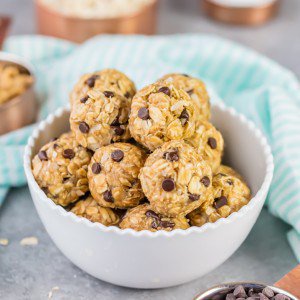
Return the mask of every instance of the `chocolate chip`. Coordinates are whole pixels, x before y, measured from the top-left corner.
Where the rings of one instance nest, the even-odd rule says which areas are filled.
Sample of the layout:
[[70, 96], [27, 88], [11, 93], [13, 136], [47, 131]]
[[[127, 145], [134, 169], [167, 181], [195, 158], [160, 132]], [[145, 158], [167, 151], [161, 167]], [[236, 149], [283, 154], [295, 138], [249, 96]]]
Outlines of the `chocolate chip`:
[[179, 117], [181, 121], [183, 127], [186, 123], [187, 123], [189, 119], [189, 115], [186, 109], [184, 109], [181, 113], [181, 115]]
[[145, 213], [146, 216], [149, 217], [156, 219], [159, 219], [159, 217], [157, 213], [156, 213], [152, 210], [147, 210]]
[[175, 223], [168, 221], [161, 221], [161, 226], [164, 228], [174, 228], [175, 224]]
[[192, 95], [194, 91], [194, 89], [191, 89], [186, 91], [189, 95]]
[[69, 159], [73, 159], [75, 156], [75, 152], [71, 149], [65, 149], [62, 154], [64, 158]]
[[210, 183], [210, 181], [209, 177], [205, 176], [199, 181], [206, 187], [209, 187]]
[[169, 88], [167, 87], [162, 87], [158, 90], [159, 94], [160, 92], [165, 94], [169, 96], [171, 95], [171, 92]]
[[[267, 287], [264, 288], [260, 287], [256, 287], [254, 284], [254, 287], [248, 287], [244, 288], [244, 287], [240, 285], [241, 286], [236, 286], [233, 292], [231, 291], [227, 294], [225, 299], [228, 300], [289, 300], [291, 299], [287, 296], [282, 294], [276, 294], [271, 288]], [[225, 294], [221, 293], [220, 294], [216, 295], [222, 297], [219, 299], [224, 299], [224, 295]], [[252, 283], [251, 286], [253, 286]]]
[[106, 202], [109, 202], [113, 203], [114, 201], [114, 199], [112, 195], [111, 191], [108, 190], [103, 193], [103, 197]]
[[114, 97], [114, 93], [111, 91], [105, 91], [102, 93], [106, 96], [105, 97], [109, 98]]
[[43, 187], [41, 188], [46, 195], [50, 192], [49, 191], [48, 187]]
[[79, 125], [79, 130], [83, 133], [88, 133], [90, 128], [89, 129], [89, 125], [85, 122], [81, 122]]
[[50, 139], [50, 142], [53, 142], [57, 140], [59, 138], [56, 137], [54, 137]]
[[48, 157], [46, 151], [43, 150], [39, 152], [38, 155], [39, 159], [42, 161], [47, 161], [48, 159]]
[[124, 156], [124, 152], [120, 150], [116, 150], [112, 152], [111, 155], [112, 160], [116, 161], [114, 162], [119, 162], [123, 160]]
[[89, 98], [89, 96], [84, 96], [86, 97], [82, 97], [80, 100], [81, 103], [86, 103]]
[[262, 293], [257, 294], [259, 295], [259, 300], [269, 300], [269, 298]]
[[99, 78], [99, 75], [93, 75], [84, 82], [91, 88], [93, 88], [95, 84], [96, 79]]
[[130, 93], [128, 92], [127, 91], [124, 95], [124, 97], [129, 98], [130, 97]]
[[168, 152], [166, 152], [163, 154], [163, 158], [172, 162], [180, 160], [179, 159], [178, 149], [174, 149]]
[[119, 120], [119, 119], [120, 118], [116, 117], [111, 124], [111, 126], [116, 126], [120, 125]]
[[153, 229], [157, 229], [160, 225], [160, 220], [156, 219], [154, 219], [151, 224], [151, 226]]
[[112, 127], [114, 131], [115, 135], [120, 136], [121, 136], [125, 133], [125, 129], [124, 129], [120, 126], [112, 126]]
[[145, 120], [149, 119], [150, 115], [149, 117], [149, 112], [148, 108], [142, 107], [144, 108], [140, 108], [138, 112], [138, 117], [143, 120]]
[[95, 174], [99, 174], [101, 171], [101, 165], [98, 163], [93, 163], [92, 168], [91, 168], [93, 173]]
[[270, 298], [274, 296], [274, 291], [270, 288], [269, 287], [265, 287], [262, 291], [262, 293], [266, 296]]
[[54, 149], [56, 149], [60, 146], [56, 143], [54, 143], [53, 146]]
[[230, 293], [226, 295], [226, 300], [236, 300], [236, 298], [233, 293]]
[[163, 180], [162, 185], [162, 189], [167, 192], [169, 192], [173, 190], [174, 190], [175, 186], [175, 183], [173, 179], [171, 178], [167, 178]]
[[233, 292], [233, 295], [238, 298], [246, 298], [247, 296], [247, 295], [243, 286], [241, 285], [240, 285], [236, 287]]
[[222, 197], [216, 198], [214, 200], [214, 207], [217, 209], [221, 208], [222, 206], [227, 205], [227, 198], [224, 196], [220, 196]]
[[212, 149], [216, 149], [217, 147], [217, 142], [215, 138], [211, 137], [209, 137], [207, 143], [211, 148]]
[[201, 195], [195, 194], [193, 194], [189, 193], [189, 198], [191, 201], [195, 201], [199, 200], [200, 196]]

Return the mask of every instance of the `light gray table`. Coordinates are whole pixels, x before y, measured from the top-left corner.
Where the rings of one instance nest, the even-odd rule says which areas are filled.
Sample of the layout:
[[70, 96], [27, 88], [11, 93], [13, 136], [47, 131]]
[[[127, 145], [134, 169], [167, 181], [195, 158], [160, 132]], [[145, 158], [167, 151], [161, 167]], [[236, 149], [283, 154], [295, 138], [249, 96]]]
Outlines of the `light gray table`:
[[[0, 212], [0, 238], [7, 238], [10, 242], [7, 247], [0, 246], [0, 299], [12, 300], [25, 299], [47, 299], [49, 291], [57, 285], [59, 290], [53, 292], [53, 299], [103, 299], [107, 300], [122, 299], [144, 299], [181, 300], [190, 299], [202, 290], [220, 282], [239, 280], [256, 280], [271, 283], [277, 280], [297, 264], [285, 236], [290, 227], [264, 210], [250, 235], [238, 251], [224, 264], [209, 274], [197, 280], [184, 285], [172, 288], [156, 290], [137, 290], [118, 287], [95, 279], [81, 271], [66, 259], [55, 246], [45, 231], [34, 208], [27, 187], [11, 190]], [[262, 27], [256, 28], [244, 28], [215, 23], [207, 19], [199, 12], [197, 0], [162, 0], [159, 21], [159, 33], [165, 34], [191, 32], [210, 33], [233, 39], [255, 49], [260, 52], [265, 54], [292, 70], [299, 76], [300, 72], [299, 56], [300, 52], [299, 32], [300, 20], [300, 1], [296, 0], [285, 1], [278, 18]], [[31, 0], [0, 0], [0, 13], [12, 14], [16, 18], [10, 34], [35, 33], [32, 5]], [[36, 236], [40, 243], [36, 246], [21, 247], [19, 243], [21, 239], [29, 236]]]

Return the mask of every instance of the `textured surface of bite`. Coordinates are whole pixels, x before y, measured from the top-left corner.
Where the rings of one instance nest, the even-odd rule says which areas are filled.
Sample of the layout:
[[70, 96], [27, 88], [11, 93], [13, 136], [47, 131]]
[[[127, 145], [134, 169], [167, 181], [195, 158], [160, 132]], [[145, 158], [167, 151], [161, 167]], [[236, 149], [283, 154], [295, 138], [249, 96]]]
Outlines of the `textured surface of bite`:
[[79, 144], [94, 151], [101, 147], [117, 141], [124, 141], [130, 138], [130, 135], [128, 127], [128, 120], [130, 109], [130, 100], [114, 92], [108, 90], [104, 87], [100, 87], [89, 90], [86, 96], [79, 101], [74, 102], [71, 108], [70, 125], [75, 137]]
[[59, 138], [52, 141], [43, 146], [36, 156], [32, 159], [32, 169], [34, 177], [47, 196], [53, 200], [57, 204], [65, 206], [76, 201], [88, 191], [87, 169], [91, 158], [91, 153], [76, 142], [72, 133], [61, 134]]
[[128, 208], [136, 206], [144, 197], [144, 196], [138, 176], [141, 168], [144, 164], [146, 157], [145, 152], [139, 148], [131, 144], [125, 143], [115, 143], [98, 149], [95, 153], [88, 168], [89, 187], [92, 195], [99, 204], [106, 207], [117, 208]]
[[221, 165], [218, 169], [216, 174], [214, 175], [212, 183], [213, 185], [213, 193], [212, 202], [206, 202], [199, 208], [189, 214], [189, 216], [192, 225], [197, 226], [201, 226], [208, 222], [214, 222], [223, 217], [228, 217], [232, 213], [237, 211], [249, 202], [251, 197], [250, 189], [242, 178], [240, 174], [239, 174], [231, 168], [227, 166]]
[[175, 229], [186, 229], [190, 227], [188, 221], [184, 216], [180, 216], [173, 218], [163, 216], [155, 213], [149, 204], [143, 204], [129, 210], [127, 212], [120, 224], [120, 228], [123, 229], [130, 228], [137, 231], [148, 230], [154, 232], [160, 230], [171, 231]]
[[149, 155], [140, 173], [140, 178], [143, 190], [151, 205], [155, 211], [163, 215], [173, 217], [180, 214], [185, 215], [198, 207], [211, 196], [212, 171], [210, 167], [196, 152], [194, 148], [182, 141], [171, 141], [166, 143]]
[[195, 133], [192, 137], [185, 141], [194, 147], [202, 158], [208, 162], [212, 169], [214, 173], [216, 172], [221, 163], [224, 147], [224, 141], [222, 135], [211, 123], [207, 121], [197, 120], [196, 128]]
[[92, 73], [82, 75], [78, 82], [75, 85], [73, 89], [70, 94], [70, 98], [71, 106], [76, 102], [87, 96], [88, 91], [94, 88], [103, 88], [109, 91], [112, 91], [128, 99], [130, 102], [136, 91], [134, 83], [123, 73], [117, 70], [113, 69], [103, 69], [103, 70]]
[[190, 75], [175, 73], [164, 75], [159, 81], [174, 85], [175, 88], [184, 90], [188, 93], [198, 109], [199, 114], [199, 118], [205, 120], [209, 120], [211, 115], [210, 108], [209, 96], [204, 83], [200, 79], [189, 76]]
[[178, 140], [190, 138], [194, 135], [195, 131], [197, 115], [197, 108], [188, 93], [183, 90], [178, 90], [171, 84], [163, 82], [158, 82], [153, 84], [149, 85], [137, 92], [132, 101], [131, 112], [129, 122], [130, 131], [135, 140], [152, 151], [159, 147], [165, 142], [172, 140]]
[[113, 209], [101, 206], [90, 196], [86, 198], [86, 199], [78, 201], [75, 205], [71, 210], [72, 212], [78, 216], [86, 218], [91, 221], [93, 222], [97, 222], [107, 226], [111, 226], [116, 225], [119, 223], [120, 219], [118, 215]]

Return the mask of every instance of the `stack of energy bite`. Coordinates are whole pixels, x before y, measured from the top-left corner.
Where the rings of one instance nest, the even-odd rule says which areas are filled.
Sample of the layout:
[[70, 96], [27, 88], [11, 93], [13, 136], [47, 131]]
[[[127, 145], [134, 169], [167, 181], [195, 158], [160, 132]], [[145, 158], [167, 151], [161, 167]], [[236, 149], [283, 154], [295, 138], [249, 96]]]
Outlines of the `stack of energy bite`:
[[66, 133], [44, 145], [32, 161], [33, 173], [37, 182], [49, 198], [77, 215], [108, 226], [118, 226], [123, 229], [131, 228], [137, 231], [144, 230], [156, 231], [161, 230], [187, 229], [191, 226], [201, 226], [208, 222], [214, 222], [220, 218], [228, 216], [249, 202], [251, 195], [248, 187], [239, 174], [229, 167], [221, 164], [224, 143], [222, 135], [210, 122], [210, 106], [208, 93], [202, 81], [184, 74], [170, 74], [136, 92], [135, 84], [124, 74], [114, 69], [106, 69], [101, 71], [82, 76], [73, 89], [70, 95], [71, 108], [70, 121], [71, 132]]

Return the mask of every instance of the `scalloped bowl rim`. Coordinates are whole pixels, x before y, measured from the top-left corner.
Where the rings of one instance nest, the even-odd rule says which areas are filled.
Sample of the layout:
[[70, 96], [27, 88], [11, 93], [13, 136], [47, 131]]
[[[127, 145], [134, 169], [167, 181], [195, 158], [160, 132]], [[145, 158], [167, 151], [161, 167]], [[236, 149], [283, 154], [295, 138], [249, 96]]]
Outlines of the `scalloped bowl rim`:
[[49, 198], [45, 194], [36, 182], [31, 169], [31, 161], [32, 149], [41, 132], [56, 119], [61, 117], [64, 114], [70, 111], [68, 107], [64, 107], [58, 108], [55, 112], [51, 114], [44, 120], [40, 122], [29, 138], [24, 153], [24, 167], [27, 180], [39, 197], [39, 200], [44, 202], [51, 209], [55, 211], [64, 218], [68, 218], [72, 221], [94, 229], [96, 228], [104, 232], [111, 232], [120, 235], [129, 235], [137, 237], [146, 236], [151, 238], [160, 237], [172, 237], [178, 235], [185, 236], [194, 233], [201, 233], [210, 230], [216, 229], [223, 224], [234, 222], [236, 219], [241, 218], [256, 206], [257, 203], [263, 199], [262, 195], [268, 190], [272, 180], [274, 167], [271, 149], [263, 133], [256, 127], [254, 123], [232, 108], [228, 108], [222, 103], [212, 104], [222, 111], [228, 113], [232, 116], [239, 119], [239, 121], [247, 126], [255, 135], [255, 136], [259, 141], [262, 148], [266, 163], [266, 172], [265, 177], [261, 186], [254, 197], [250, 200], [248, 204], [244, 206], [238, 211], [231, 214], [226, 218], [220, 218], [214, 223], [206, 223], [200, 227], [192, 226], [186, 230], [178, 229], [168, 232], [163, 230], [152, 232], [148, 230], [136, 231], [132, 229], [121, 229], [115, 226], [106, 226], [100, 223], [94, 223], [83, 217], [79, 217], [73, 213], [67, 211], [62, 207], [56, 204]]

